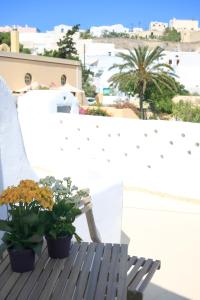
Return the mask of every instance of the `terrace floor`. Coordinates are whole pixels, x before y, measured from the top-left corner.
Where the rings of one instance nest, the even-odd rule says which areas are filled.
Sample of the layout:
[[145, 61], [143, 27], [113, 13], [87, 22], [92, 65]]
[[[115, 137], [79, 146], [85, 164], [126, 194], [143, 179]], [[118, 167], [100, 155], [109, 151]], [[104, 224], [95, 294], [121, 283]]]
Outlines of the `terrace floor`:
[[146, 290], [145, 299], [152, 300], [184, 300], [188, 299], [195, 300], [200, 300], [200, 287], [199, 283], [200, 273], [200, 261], [199, 257], [200, 249], [200, 204], [196, 201], [188, 201], [170, 197], [169, 195], [157, 194], [137, 189], [125, 189], [124, 192], [123, 218], [122, 223], [123, 235], [122, 240], [125, 241], [130, 238], [129, 250], [129, 254], [153, 258], [161, 260], [161, 270], [157, 271], [152, 280], [152, 282]]

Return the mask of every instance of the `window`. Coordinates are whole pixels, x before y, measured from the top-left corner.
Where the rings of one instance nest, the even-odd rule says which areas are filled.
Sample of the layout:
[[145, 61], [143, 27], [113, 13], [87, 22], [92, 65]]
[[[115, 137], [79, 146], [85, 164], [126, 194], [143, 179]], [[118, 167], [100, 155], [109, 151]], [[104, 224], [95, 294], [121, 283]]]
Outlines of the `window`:
[[30, 85], [32, 81], [32, 75], [30, 73], [26, 73], [25, 76], [24, 81], [25, 79], [25, 84], [28, 85]]
[[64, 73], [61, 77], [61, 85], [65, 85], [67, 80], [66, 74], [65, 76]]

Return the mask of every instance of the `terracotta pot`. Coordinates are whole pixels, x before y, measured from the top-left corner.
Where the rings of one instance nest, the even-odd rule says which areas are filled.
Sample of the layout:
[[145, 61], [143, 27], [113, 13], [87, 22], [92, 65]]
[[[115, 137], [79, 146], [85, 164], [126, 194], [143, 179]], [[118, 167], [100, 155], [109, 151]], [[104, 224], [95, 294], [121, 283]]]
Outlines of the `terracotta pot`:
[[70, 246], [71, 248], [71, 242], [72, 236], [68, 235], [64, 237], [59, 237], [56, 239], [50, 238], [46, 236], [48, 251], [50, 257], [53, 258], [64, 258], [68, 256], [69, 256]]
[[31, 271], [34, 269], [35, 259], [35, 252], [31, 249], [25, 249], [19, 250], [13, 249], [9, 249], [8, 251], [10, 259], [12, 271], [20, 273]]

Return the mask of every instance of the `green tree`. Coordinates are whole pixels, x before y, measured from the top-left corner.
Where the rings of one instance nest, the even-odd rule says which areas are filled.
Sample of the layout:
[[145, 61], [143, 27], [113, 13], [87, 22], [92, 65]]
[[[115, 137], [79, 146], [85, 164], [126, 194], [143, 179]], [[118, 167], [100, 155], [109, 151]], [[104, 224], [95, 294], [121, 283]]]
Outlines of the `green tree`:
[[166, 28], [162, 37], [161, 36], [161, 40], [165, 41], [180, 42], [181, 40], [181, 36], [180, 32], [179, 32], [174, 28], [170, 29], [172, 28]]
[[79, 26], [79, 24], [72, 26], [72, 29], [68, 30], [66, 34], [62, 40], [61, 38], [57, 44], [59, 48], [58, 49], [56, 57], [71, 59], [74, 59], [79, 60], [77, 50], [75, 46], [75, 43], [73, 39], [73, 35], [77, 32], [79, 31], [80, 24]]
[[88, 30], [87, 30], [84, 32], [80, 32], [80, 38], [83, 39], [92, 39], [94, 37], [91, 33], [89, 28]]
[[174, 79], [177, 89], [176, 91], [171, 89], [169, 89], [165, 86], [161, 84], [160, 87], [160, 91], [152, 84], [150, 84], [147, 88], [145, 92], [145, 98], [150, 104], [150, 106], [153, 112], [158, 113], [172, 113], [173, 104], [172, 100], [174, 96], [179, 95], [187, 95], [189, 94], [185, 87], [178, 82]]
[[175, 82], [173, 78], [175, 75], [171, 66], [165, 63], [159, 61], [164, 55], [163, 51], [165, 50], [160, 47], [157, 47], [150, 51], [147, 46], [143, 47], [140, 46], [132, 51], [130, 49], [128, 55], [121, 52], [116, 55], [123, 60], [123, 64], [114, 64], [110, 69], [114, 68], [115, 69], [117, 68], [119, 72], [113, 75], [109, 80], [113, 86], [120, 88], [124, 87], [128, 88], [130, 92], [139, 94], [140, 102], [140, 117], [144, 120], [144, 116], [143, 103], [146, 89], [150, 85], [154, 85], [157, 89], [157, 90], [161, 91], [160, 85], [164, 86], [170, 90], [177, 90]]
[[188, 122], [191, 122], [200, 123], [200, 107], [196, 106], [190, 102], [185, 102], [181, 100], [181, 101], [177, 102], [179, 103], [173, 104], [173, 114], [176, 119]]
[[69, 59], [79, 60], [79, 59], [76, 47], [75, 48], [75, 43], [73, 39], [73, 36], [77, 31], [78, 33], [80, 25], [79, 24], [72, 26], [72, 29], [68, 30], [64, 37], [57, 42], [58, 48], [58, 50], [46, 50], [45, 48], [43, 56], [58, 57], [58, 58]]
[[10, 41], [10, 32], [0, 32], [0, 44], [6, 43], [4, 44], [6, 44], [10, 47], [11, 42]]
[[31, 54], [31, 50], [28, 48], [23, 48], [25, 47], [21, 44], [20, 43], [20, 47], [19, 51], [26, 54]]
[[94, 75], [94, 73], [89, 69], [82, 65], [81, 64], [82, 70], [82, 87], [85, 92], [86, 96], [89, 97], [95, 97], [96, 93], [96, 88], [92, 85], [91, 80], [92, 82], [91, 77], [95, 76]]

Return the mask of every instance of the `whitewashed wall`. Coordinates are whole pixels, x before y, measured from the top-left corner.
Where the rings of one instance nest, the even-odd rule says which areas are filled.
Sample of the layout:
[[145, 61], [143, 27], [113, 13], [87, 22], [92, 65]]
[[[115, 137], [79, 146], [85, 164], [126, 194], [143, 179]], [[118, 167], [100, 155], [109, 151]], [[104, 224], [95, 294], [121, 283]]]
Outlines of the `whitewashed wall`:
[[39, 116], [39, 113], [36, 119], [34, 115], [25, 117], [21, 121], [23, 136], [27, 153], [30, 161], [32, 165], [59, 171], [62, 169], [67, 170], [72, 174], [76, 174], [78, 168], [91, 176], [96, 173], [108, 176], [114, 180], [122, 179], [126, 186], [146, 188], [151, 190], [168, 193], [180, 196], [199, 199], [200, 197], [199, 180], [198, 176], [200, 167], [200, 125], [191, 123], [162, 121], [146, 121], [115, 118], [58, 114], [54, 114], [46, 116]]

